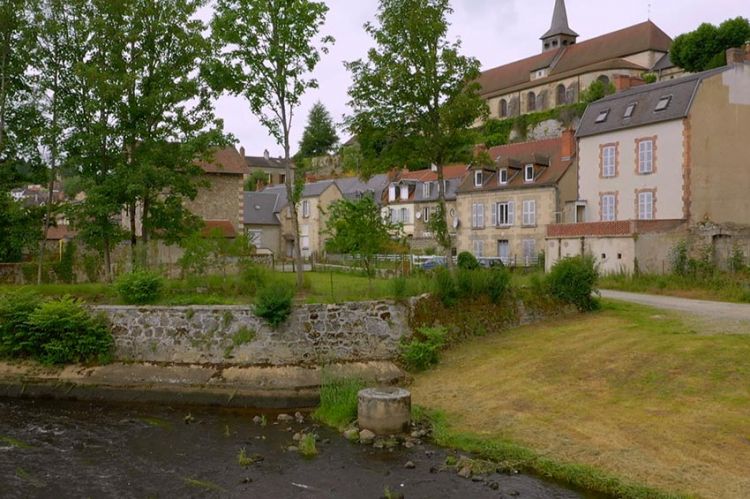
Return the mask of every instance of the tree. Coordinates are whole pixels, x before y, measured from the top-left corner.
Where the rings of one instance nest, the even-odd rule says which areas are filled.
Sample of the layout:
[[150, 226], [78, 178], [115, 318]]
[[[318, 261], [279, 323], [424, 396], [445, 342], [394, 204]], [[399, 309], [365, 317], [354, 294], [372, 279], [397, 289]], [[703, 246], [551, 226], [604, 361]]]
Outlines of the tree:
[[325, 155], [330, 153], [339, 139], [332, 119], [329, 113], [325, 107], [321, 102], [317, 102], [310, 111], [307, 124], [300, 142], [300, 148], [297, 155], [303, 158], [312, 158]]
[[303, 266], [300, 243], [297, 207], [301, 194], [299, 180], [295, 182], [290, 160], [290, 135], [295, 109], [299, 106], [301, 98], [307, 89], [317, 87], [317, 81], [309, 76], [319, 62], [321, 51], [326, 54], [328, 45], [334, 41], [330, 36], [315, 41], [324, 22], [328, 8], [324, 3], [306, 0], [217, 0], [211, 27], [215, 38], [222, 47], [223, 64], [215, 69], [217, 85], [236, 95], [243, 95], [249, 103], [251, 110], [284, 150], [284, 157], [287, 162], [286, 175], [286, 187], [295, 238], [294, 251], [297, 273], [297, 288], [303, 287]]
[[387, 218], [382, 217], [380, 209], [371, 196], [364, 196], [356, 200], [341, 199], [332, 204], [329, 209], [329, 218], [327, 222], [326, 233], [332, 237], [326, 244], [326, 250], [336, 253], [358, 255], [361, 259], [369, 279], [375, 274], [372, 265], [374, 256], [385, 252], [394, 245], [394, 240], [400, 236], [401, 226], [390, 222]]
[[249, 178], [245, 181], [244, 190], [250, 192], [262, 189], [265, 184], [268, 183], [269, 178], [268, 174], [261, 170], [255, 170], [250, 174]]
[[726, 65], [725, 50], [734, 47], [739, 47], [750, 40], [750, 21], [746, 18], [738, 17], [724, 21], [718, 27], [709, 23], [703, 23], [695, 30], [678, 36], [674, 41], [670, 50], [671, 61], [676, 65], [690, 72], [698, 72]]
[[[345, 63], [354, 80], [349, 92], [353, 115], [347, 118], [347, 125], [357, 137], [366, 160], [363, 165], [365, 176], [373, 170], [382, 170], [405, 164], [435, 165], [437, 169], [439, 198], [438, 213], [445, 225], [446, 217], [443, 165], [468, 149], [472, 135], [469, 127], [487, 115], [487, 106], [478, 94], [479, 60], [460, 55], [461, 41], [451, 42], [447, 40], [448, 23], [446, 18], [452, 11], [448, 0], [380, 0], [377, 24], [367, 23], [364, 28], [374, 39], [376, 46], [368, 51], [368, 59]], [[443, 232], [448, 236], [441, 242], [445, 252], [450, 255], [452, 243], [447, 226]]]
[[144, 261], [149, 241], [156, 234], [169, 243], [173, 243], [197, 229], [198, 222], [184, 207], [183, 200], [195, 198], [202, 172], [196, 160], [209, 160], [214, 150], [227, 144], [220, 121], [214, 116], [213, 103], [216, 95], [210, 87], [203, 67], [212, 60], [214, 46], [206, 36], [204, 23], [196, 18], [197, 10], [206, 4], [206, 0], [129, 0], [124, 3], [124, 31], [121, 35], [127, 41], [118, 55], [118, 65], [125, 83], [125, 90], [118, 117], [126, 153], [126, 197], [130, 219], [131, 247], [137, 246], [136, 222], [140, 220]]
[[580, 99], [584, 104], [589, 104], [603, 98], [608, 95], [614, 94], [616, 90], [614, 84], [610, 83], [605, 83], [599, 80], [596, 80], [590, 84], [588, 88], [581, 93]]

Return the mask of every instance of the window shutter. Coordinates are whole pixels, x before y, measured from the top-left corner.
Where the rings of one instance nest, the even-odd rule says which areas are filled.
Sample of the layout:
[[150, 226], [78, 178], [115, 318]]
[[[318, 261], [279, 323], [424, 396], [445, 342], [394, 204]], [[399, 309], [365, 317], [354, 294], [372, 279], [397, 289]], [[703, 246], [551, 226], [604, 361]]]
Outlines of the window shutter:
[[515, 225], [515, 221], [514, 202], [512, 201], [510, 202], [509, 202], [507, 206], [508, 206], [507, 211], [508, 209], [508, 225]]
[[479, 210], [478, 211], [478, 217], [479, 227], [482, 228], [484, 227], [484, 211], [485, 205], [483, 204], [479, 204], [481, 205], [478, 205]]
[[491, 206], [491, 225], [493, 226], [497, 226], [498, 224], [498, 205], [497, 203], [493, 203], [489, 206]]

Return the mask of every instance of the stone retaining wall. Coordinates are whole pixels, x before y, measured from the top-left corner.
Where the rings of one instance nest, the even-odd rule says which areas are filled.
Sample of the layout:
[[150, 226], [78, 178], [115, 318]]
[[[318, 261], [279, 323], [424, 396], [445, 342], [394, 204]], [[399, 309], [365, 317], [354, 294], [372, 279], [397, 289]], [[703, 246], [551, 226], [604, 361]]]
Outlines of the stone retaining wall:
[[409, 334], [407, 307], [390, 302], [379, 301], [327, 305], [321, 304], [296, 306], [287, 322], [277, 330], [272, 330], [263, 319], [255, 316], [249, 306], [134, 307], [130, 306], [97, 306], [93, 310], [105, 313], [110, 320], [115, 341], [115, 359], [121, 361], [134, 361], [228, 365], [305, 365], [392, 359], [396, 357], [400, 340]]

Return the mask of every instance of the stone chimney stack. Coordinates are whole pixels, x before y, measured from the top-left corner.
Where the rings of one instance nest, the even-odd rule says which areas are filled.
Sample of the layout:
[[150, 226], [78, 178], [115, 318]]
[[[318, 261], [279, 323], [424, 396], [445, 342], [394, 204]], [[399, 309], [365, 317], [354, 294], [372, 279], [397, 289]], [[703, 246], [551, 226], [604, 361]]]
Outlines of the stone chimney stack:
[[577, 143], [575, 135], [575, 131], [569, 128], [562, 131], [561, 152], [561, 159], [566, 160], [571, 158], [575, 155], [577, 148]]
[[270, 154], [268, 150], [266, 149], [263, 154], [264, 158], [267, 160], [271, 159], [270, 158]]
[[239, 152], [243, 159], [245, 158], [245, 150], [244, 146], [240, 146]]

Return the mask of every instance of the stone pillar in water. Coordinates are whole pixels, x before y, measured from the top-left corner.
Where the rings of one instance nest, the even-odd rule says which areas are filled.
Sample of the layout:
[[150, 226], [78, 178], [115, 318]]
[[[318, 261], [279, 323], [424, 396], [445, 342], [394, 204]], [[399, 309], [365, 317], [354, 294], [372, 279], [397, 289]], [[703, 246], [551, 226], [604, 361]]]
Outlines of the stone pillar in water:
[[403, 433], [409, 431], [411, 411], [411, 393], [403, 388], [387, 387], [385, 388], [369, 388], [361, 390], [358, 394], [358, 422], [360, 429], [367, 429], [379, 435], [389, 435]]

